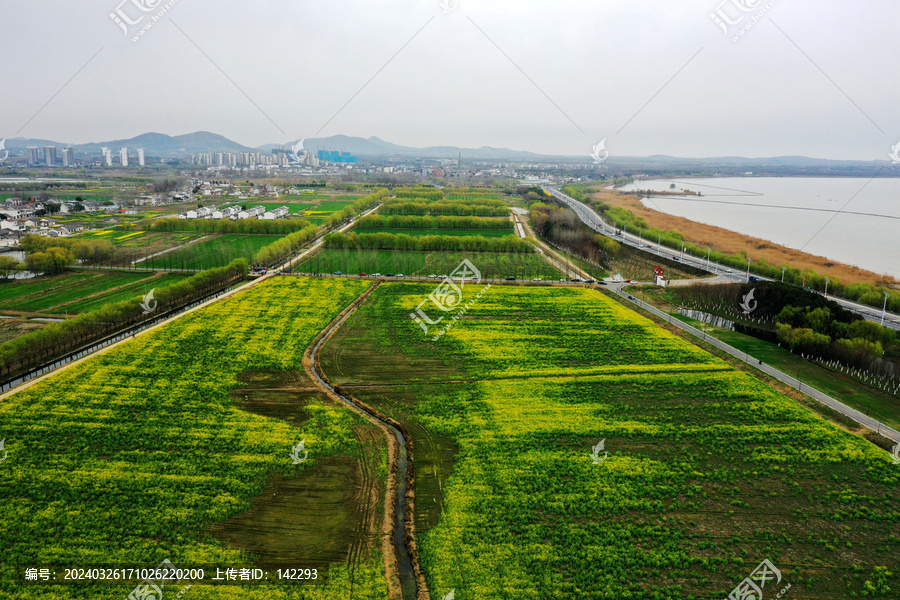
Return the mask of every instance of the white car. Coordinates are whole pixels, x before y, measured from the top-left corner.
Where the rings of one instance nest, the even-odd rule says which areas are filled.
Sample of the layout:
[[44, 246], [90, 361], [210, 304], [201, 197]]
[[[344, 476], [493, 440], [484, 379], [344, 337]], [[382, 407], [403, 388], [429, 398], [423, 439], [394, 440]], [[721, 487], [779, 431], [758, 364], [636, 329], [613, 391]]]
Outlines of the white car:
[[543, 281], [542, 278], [538, 277], [534, 278], [531, 280], [535, 282], [539, 282]]
[[403, 278], [404, 276], [404, 274], [400, 273], [398, 273], [394, 276], [398, 278]]
[[429, 279], [434, 279], [438, 278], [438, 276], [434, 274], [431, 274], [426, 277]]

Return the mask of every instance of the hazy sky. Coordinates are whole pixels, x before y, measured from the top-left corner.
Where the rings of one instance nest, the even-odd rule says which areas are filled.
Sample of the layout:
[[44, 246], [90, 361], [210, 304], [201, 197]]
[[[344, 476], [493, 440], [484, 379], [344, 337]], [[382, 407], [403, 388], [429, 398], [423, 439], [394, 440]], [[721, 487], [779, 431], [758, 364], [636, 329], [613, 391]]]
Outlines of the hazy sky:
[[[900, 139], [900, 1], [764, 0], [611, 1], [449, 0], [362, 2], [354, 0], [107, 0], [6, 0], [0, 8], [0, 32], [4, 53], [0, 68], [3, 91], [0, 137], [28, 137], [75, 143], [121, 139], [152, 131], [176, 135], [201, 130], [213, 131], [250, 146], [337, 134], [373, 136], [404, 145], [496, 146], [552, 154], [587, 154], [603, 138], [611, 155], [758, 156], [799, 154], [822, 158], [883, 159]], [[109, 15], [117, 10], [127, 19], [143, 20], [124, 33]], [[172, 5], [135, 43], [131, 38], [167, 5]], [[710, 16], [715, 12], [733, 23], [725, 34]]]

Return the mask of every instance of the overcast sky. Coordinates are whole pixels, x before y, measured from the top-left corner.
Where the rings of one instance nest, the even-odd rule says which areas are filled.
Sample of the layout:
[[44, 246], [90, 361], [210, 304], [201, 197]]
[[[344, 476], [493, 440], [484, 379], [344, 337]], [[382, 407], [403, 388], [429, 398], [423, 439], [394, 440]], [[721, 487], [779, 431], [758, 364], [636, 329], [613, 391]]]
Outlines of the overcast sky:
[[[587, 154], [603, 138], [611, 155], [746, 156], [802, 155], [842, 159], [884, 159], [900, 138], [900, 3], [895, 0], [751, 0], [613, 1], [449, 0], [364, 2], [347, 0], [84, 0], [6, 0], [0, 8], [3, 96], [0, 137], [44, 138], [70, 144], [121, 139], [152, 131], [175, 135], [206, 129], [250, 146], [337, 134], [374, 136], [403, 145], [495, 146], [551, 154]], [[124, 32], [109, 15], [117, 11], [137, 23]], [[168, 4], [173, 4], [135, 43], [131, 38]], [[710, 16], [718, 11], [719, 18], [736, 22], [725, 33]]]

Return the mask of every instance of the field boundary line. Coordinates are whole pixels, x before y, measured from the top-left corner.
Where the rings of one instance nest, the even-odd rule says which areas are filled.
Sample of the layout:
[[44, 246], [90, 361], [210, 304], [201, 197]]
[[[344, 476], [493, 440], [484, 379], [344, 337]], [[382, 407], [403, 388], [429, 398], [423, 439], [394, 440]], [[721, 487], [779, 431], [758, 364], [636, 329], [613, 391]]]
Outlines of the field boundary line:
[[[383, 557], [389, 597], [393, 600], [402, 600], [402, 583], [398, 562], [396, 541], [391, 542], [401, 510], [397, 502], [399, 496], [398, 479], [401, 441], [405, 451], [406, 470], [403, 515], [403, 545], [410, 561], [415, 581], [416, 600], [431, 600], [415, 539], [414, 507], [415, 499], [413, 457], [413, 444], [410, 434], [404, 425], [351, 395], [342, 387], [332, 384], [320, 366], [318, 349], [338, 331], [347, 318], [362, 305], [381, 283], [376, 282], [357, 298], [320, 332], [304, 353], [303, 360], [304, 369], [316, 385], [333, 400], [350, 408], [383, 430], [388, 438], [390, 467], [386, 493], [385, 512], [381, 535], [383, 542]], [[389, 546], [394, 552], [385, 551]]]

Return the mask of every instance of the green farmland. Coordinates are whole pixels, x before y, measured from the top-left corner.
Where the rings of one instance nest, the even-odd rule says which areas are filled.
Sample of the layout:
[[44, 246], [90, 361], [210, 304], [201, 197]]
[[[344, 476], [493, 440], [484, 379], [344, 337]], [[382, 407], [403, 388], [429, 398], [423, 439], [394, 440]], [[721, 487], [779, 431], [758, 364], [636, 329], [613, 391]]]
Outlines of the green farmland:
[[163, 269], [206, 269], [218, 266], [224, 266], [236, 258], [245, 258], [250, 262], [259, 249], [283, 237], [279, 235], [257, 234], [212, 234], [201, 240], [189, 245], [146, 261], [142, 266]]
[[423, 252], [399, 250], [360, 250], [326, 249], [294, 266], [295, 271], [313, 273], [331, 273], [337, 271], [348, 273], [401, 273], [408, 275], [450, 274], [464, 259], [469, 259], [482, 273], [484, 278], [501, 278], [505, 277], [558, 279], [563, 276], [537, 254], [525, 253], [433, 252]]
[[72, 314], [94, 309], [108, 302], [113, 302], [146, 294], [152, 288], [165, 287], [183, 279], [186, 275], [147, 272], [93, 271], [87, 270], [21, 280], [7, 280], [0, 282], [0, 311], [49, 314], [53, 315]]

